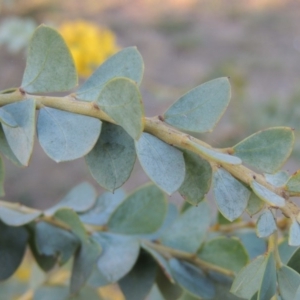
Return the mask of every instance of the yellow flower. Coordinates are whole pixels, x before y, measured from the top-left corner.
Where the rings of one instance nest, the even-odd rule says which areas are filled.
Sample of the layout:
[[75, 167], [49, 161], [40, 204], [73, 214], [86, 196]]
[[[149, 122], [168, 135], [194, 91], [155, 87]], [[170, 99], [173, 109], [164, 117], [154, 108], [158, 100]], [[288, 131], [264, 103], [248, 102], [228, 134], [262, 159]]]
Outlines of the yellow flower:
[[115, 34], [111, 31], [105, 28], [99, 27], [95, 24], [80, 20], [81, 21], [67, 22], [62, 24], [60, 28], [60, 32], [65, 40], [71, 52], [74, 59], [78, 74], [83, 77], [87, 77], [92, 74], [95, 69], [109, 57], [118, 51]]

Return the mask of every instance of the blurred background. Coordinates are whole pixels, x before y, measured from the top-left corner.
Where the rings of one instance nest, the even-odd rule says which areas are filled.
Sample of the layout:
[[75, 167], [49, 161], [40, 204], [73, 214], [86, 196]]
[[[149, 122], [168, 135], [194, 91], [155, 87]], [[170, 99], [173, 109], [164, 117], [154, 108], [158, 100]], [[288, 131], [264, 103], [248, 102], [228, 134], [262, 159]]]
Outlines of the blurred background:
[[[283, 169], [293, 172], [299, 167], [300, 153], [300, 1], [296, 0], [150, 0], [87, 0], [83, 1], [69, 0], [0, 0], [0, 89], [19, 86], [25, 65], [26, 48], [31, 35], [35, 27], [42, 23], [56, 27], [63, 35], [70, 46], [74, 57], [81, 82], [106, 58], [124, 47], [137, 46], [145, 61], [144, 79], [141, 88], [147, 116], [162, 114], [174, 101], [189, 90], [208, 80], [223, 76], [229, 76], [232, 86], [232, 100], [229, 108], [213, 133], [198, 136], [216, 147], [226, 147], [231, 146], [256, 131], [272, 126], [290, 126], [294, 128], [298, 138], [292, 158]], [[24, 169], [16, 167], [5, 159], [6, 171], [6, 199], [43, 209], [51, 206], [67, 193], [72, 187], [85, 180], [89, 181], [101, 192], [100, 188], [89, 173], [83, 159], [57, 164], [49, 159], [36, 141], [35, 147], [30, 166]], [[124, 187], [127, 192], [149, 180], [137, 163], [132, 175]], [[178, 195], [174, 195], [174, 201], [180, 201]]]

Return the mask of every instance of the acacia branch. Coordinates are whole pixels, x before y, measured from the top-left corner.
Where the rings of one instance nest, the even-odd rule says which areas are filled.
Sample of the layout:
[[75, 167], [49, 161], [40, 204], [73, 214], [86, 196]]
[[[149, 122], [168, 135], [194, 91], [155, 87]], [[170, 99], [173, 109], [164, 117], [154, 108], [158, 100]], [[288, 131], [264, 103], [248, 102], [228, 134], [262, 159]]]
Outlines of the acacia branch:
[[197, 266], [206, 271], [214, 271], [222, 274], [228, 276], [232, 277], [234, 276], [234, 272], [230, 270], [221, 267], [207, 262], [201, 259], [197, 256], [197, 254], [187, 252], [175, 249], [156, 243], [145, 240], [143, 243], [153, 249], [157, 251], [161, 254], [167, 259], [174, 258], [176, 258], [190, 262]]
[[[214, 168], [221, 167], [227, 170], [232, 176], [248, 185], [254, 180], [268, 189], [287, 200], [285, 206], [279, 208], [285, 216], [294, 220], [300, 217], [300, 208], [292, 202], [289, 198], [291, 195], [286, 191], [284, 187], [276, 187], [267, 182], [264, 176], [242, 165], [234, 165], [226, 163], [219, 163], [196, 148], [194, 143], [206, 148], [223, 153], [231, 154], [230, 148], [222, 149], [216, 149], [204, 142], [178, 130], [168, 125], [159, 117], [150, 118], [146, 117], [144, 119], [144, 131], [153, 135], [167, 143], [176, 147], [192, 151], [210, 162]], [[75, 96], [71, 94], [67, 96], [61, 97], [43, 96], [26, 94], [23, 90], [18, 89], [14, 92], [9, 94], [0, 94], [0, 106], [27, 99], [35, 99], [36, 103], [38, 109], [44, 106], [70, 112], [93, 117], [115, 124], [116, 122], [110, 118], [107, 114], [102, 111], [95, 102], [78, 101]], [[299, 194], [294, 194], [291, 196], [300, 196]]]

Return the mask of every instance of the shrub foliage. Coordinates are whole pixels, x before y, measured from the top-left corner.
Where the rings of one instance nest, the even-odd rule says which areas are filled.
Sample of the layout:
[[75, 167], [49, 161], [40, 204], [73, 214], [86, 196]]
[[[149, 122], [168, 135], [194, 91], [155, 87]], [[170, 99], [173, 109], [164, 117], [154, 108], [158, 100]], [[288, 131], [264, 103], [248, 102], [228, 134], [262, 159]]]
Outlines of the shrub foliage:
[[[127, 300], [141, 300], [247, 299], [256, 300], [282, 299], [287, 300], [300, 299], [300, 270], [298, 262], [300, 258], [300, 210], [291, 198], [300, 195], [300, 177], [298, 172], [290, 176], [280, 169], [291, 153], [294, 141], [293, 128], [276, 127], [263, 130], [248, 137], [233, 147], [216, 149], [190, 134], [212, 131], [230, 102], [230, 84], [228, 78], [220, 78], [204, 83], [182, 96], [161, 116], [146, 118], [139, 88], [143, 73], [143, 59], [135, 47], [124, 49], [107, 60], [78, 89], [63, 97], [46, 96], [41, 94], [74, 89], [77, 83], [77, 75], [70, 52], [60, 34], [50, 27], [41, 26], [36, 29], [30, 43], [26, 67], [20, 88], [2, 91], [0, 95], [0, 152], [18, 166], [28, 166], [31, 157], [35, 134], [46, 154], [57, 163], [83, 157], [93, 177], [107, 192], [97, 195], [92, 185], [86, 182], [75, 187], [56, 205], [43, 211], [4, 201], [0, 201], [0, 280], [4, 281], [0, 286], [4, 294], [10, 282], [9, 278], [16, 272], [28, 247], [41, 270], [27, 289], [27, 299], [100, 299], [96, 289], [117, 282]], [[152, 182], [126, 195], [120, 188], [131, 174], [136, 157]], [[186, 201], [181, 210], [167, 202], [167, 196], [178, 191]], [[214, 218], [205, 196], [212, 189], [219, 216]], [[70, 282], [52, 280], [62, 270], [70, 270]], [[4, 166], [0, 160], [0, 194], [4, 195]], [[244, 221], [241, 217], [243, 213], [253, 216], [257, 223]], [[14, 289], [19, 290], [18, 284], [14, 282]]]

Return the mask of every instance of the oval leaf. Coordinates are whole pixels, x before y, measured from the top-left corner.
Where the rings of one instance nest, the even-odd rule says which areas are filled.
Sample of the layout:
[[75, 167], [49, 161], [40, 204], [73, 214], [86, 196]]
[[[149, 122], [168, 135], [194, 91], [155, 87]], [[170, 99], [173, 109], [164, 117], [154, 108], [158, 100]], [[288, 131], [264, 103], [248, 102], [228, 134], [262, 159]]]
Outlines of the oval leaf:
[[259, 217], [257, 221], [256, 228], [257, 236], [261, 238], [264, 238], [269, 236], [278, 229], [273, 215], [271, 211], [269, 210], [265, 210]]
[[[162, 299], [166, 300], [170, 300], [179, 299], [183, 292], [183, 289], [177, 284], [172, 279], [172, 281], [159, 269], [157, 273], [156, 279], [156, 283], [160, 291], [164, 298]], [[171, 271], [170, 266], [169, 269]]]
[[27, 211], [15, 210], [4, 206], [0, 206], [0, 219], [6, 224], [10, 226], [21, 226], [31, 222], [37, 218], [42, 214], [42, 212], [37, 210], [32, 209], [32, 211]]
[[278, 285], [281, 296], [284, 300], [290, 300], [288, 299], [294, 300], [297, 290], [300, 285], [300, 274], [295, 271], [287, 266], [284, 265], [277, 271]]
[[144, 127], [144, 109], [141, 96], [138, 87], [135, 82], [129, 79], [125, 78], [113, 78], [105, 84], [99, 96], [96, 101], [97, 105], [109, 116], [119, 125], [123, 127], [132, 138], [136, 140], [140, 137], [143, 131]]
[[252, 192], [248, 201], [248, 204], [246, 210], [247, 212], [251, 217], [263, 209], [265, 205], [265, 202], [260, 199], [254, 192]]
[[[290, 257], [286, 259], [288, 260], [287, 265], [293, 269], [297, 272], [300, 273], [300, 248], [296, 248], [297, 249], [294, 249], [293, 253], [290, 253]], [[294, 248], [296, 247], [292, 247]]]
[[102, 126], [101, 134], [95, 146], [85, 158], [88, 167], [92, 175], [101, 186], [112, 192], [124, 184], [131, 174], [136, 158], [135, 146], [133, 140], [122, 127], [104, 122]]
[[22, 165], [16, 157], [15, 155], [12, 151], [8, 143], [3, 130], [2, 126], [0, 126], [0, 150], [1, 154], [6, 155], [4, 156], [16, 165], [20, 167]]
[[114, 192], [115, 193], [106, 192], [99, 196], [96, 202], [95, 206], [88, 211], [84, 213], [79, 215], [80, 218], [82, 222], [89, 224], [96, 225], [105, 225], [108, 221], [110, 217], [113, 212], [117, 207], [124, 199], [125, 198], [125, 194], [123, 190], [119, 189]]
[[152, 257], [146, 253], [142, 252], [137, 262], [131, 271], [124, 277], [119, 281], [119, 285], [125, 297], [125, 299], [136, 300], [146, 299], [155, 281], [157, 267]]
[[213, 175], [213, 190], [215, 199], [219, 210], [228, 220], [232, 221], [240, 217], [244, 210], [246, 209], [251, 192], [239, 181], [233, 177], [230, 173], [220, 167]]
[[300, 226], [298, 222], [294, 220], [290, 227], [289, 232], [289, 239], [288, 244], [291, 246], [300, 246]]
[[10, 227], [0, 222], [0, 266], [1, 264], [0, 273], [0, 281], [5, 280], [11, 276], [17, 269], [21, 263], [25, 253], [28, 236], [28, 234], [25, 228], [21, 227], [18, 228]]
[[231, 288], [231, 292], [235, 295], [242, 298], [249, 299], [258, 291], [260, 284], [263, 278], [267, 263], [267, 257], [262, 255], [259, 256], [241, 270], [235, 278]]
[[209, 81], [193, 89], [183, 96], [168, 109], [164, 116], [165, 122], [177, 128], [192, 132], [211, 132], [225, 111], [230, 101], [230, 84], [228, 78], [224, 77]]
[[270, 299], [275, 295], [277, 287], [276, 268], [274, 256], [273, 252], [272, 252], [270, 253], [269, 253], [266, 259], [267, 260], [266, 265], [260, 287], [258, 294], [257, 300], [261, 300]]
[[139, 234], [152, 233], [159, 229], [163, 223], [167, 212], [167, 201], [162, 191], [158, 189], [155, 185], [149, 184], [138, 189], [126, 198], [116, 209], [109, 219], [108, 226], [109, 230], [119, 233], [130, 234]]
[[285, 185], [288, 180], [289, 176], [288, 172], [284, 171], [280, 171], [274, 174], [264, 174], [265, 178], [266, 178], [267, 182], [275, 186], [276, 187], [280, 187]]
[[109, 233], [94, 233], [93, 238], [102, 246], [102, 252], [97, 263], [97, 266], [100, 272], [104, 277], [107, 283], [112, 283], [116, 282], [127, 274], [131, 270], [135, 263], [138, 257], [140, 248], [138, 240], [132, 237], [128, 236], [121, 235]]
[[214, 239], [213, 239], [204, 244], [200, 251], [198, 255], [201, 259], [208, 262], [219, 266], [232, 271], [236, 273], [238, 272], [248, 263], [249, 259], [248, 255], [243, 245], [238, 239], [234, 238], [219, 237]]
[[204, 199], [205, 194], [209, 191], [211, 183], [212, 175], [212, 171], [211, 166], [207, 161], [203, 159], [198, 155], [192, 152], [188, 151], [183, 152], [185, 164], [186, 173], [185, 171], [185, 177], [184, 181], [179, 190], [179, 192], [185, 200], [194, 205], [196, 205]]
[[150, 254], [161, 268], [164, 274], [173, 285], [175, 282], [172, 275], [171, 270], [167, 261], [161, 254], [152, 248], [151, 247], [151, 243], [150, 245], [146, 242], [142, 242], [141, 244], [142, 248]]
[[32, 153], [34, 143], [35, 127], [35, 109], [36, 111], [35, 102], [33, 99], [30, 99], [10, 104], [3, 106], [4, 110], [11, 114], [18, 123], [18, 127], [12, 127], [2, 124], [3, 129], [8, 143], [12, 151], [17, 159], [22, 165], [27, 166]]
[[37, 124], [37, 129], [39, 142], [46, 153], [50, 158], [57, 162], [74, 160], [87, 154], [94, 146], [100, 134], [102, 122], [98, 119], [91, 117], [72, 113], [52, 108], [44, 107], [40, 109]]
[[172, 258], [169, 262], [174, 278], [181, 287], [186, 290], [193, 295], [203, 298], [210, 298], [214, 297], [215, 293], [215, 289], [213, 283], [200, 269], [189, 263], [185, 262]]
[[165, 230], [171, 226], [178, 216], [179, 214], [179, 212], [175, 204], [173, 203], [168, 203], [168, 207], [166, 215], [164, 221], [159, 229], [153, 233], [140, 235], [140, 239], [141, 238], [154, 241], [155, 240], [157, 240], [161, 237]]
[[216, 162], [221, 163], [236, 165], [238, 165], [242, 163], [242, 160], [239, 158], [235, 156], [216, 151], [215, 150], [206, 148], [196, 143], [192, 143], [195, 149], [201, 154]]
[[286, 188], [289, 192], [293, 192], [298, 193], [300, 192], [300, 170], [299, 170], [289, 178], [287, 184], [286, 183]]
[[12, 127], [14, 128], [18, 126], [18, 124], [11, 114], [6, 111], [5, 109], [1, 107], [0, 110], [0, 122], [10, 127]]
[[79, 240], [75, 235], [68, 231], [57, 227], [45, 222], [37, 222], [35, 229], [35, 242], [38, 250], [40, 254], [43, 254], [47, 256], [58, 256], [59, 264], [62, 265], [68, 261], [74, 253], [77, 248], [78, 248], [79, 244]]
[[57, 261], [56, 257], [55, 256], [40, 254], [37, 247], [35, 239], [35, 235], [36, 223], [31, 223], [29, 229], [30, 227], [30, 233], [31, 233], [29, 237], [29, 244], [31, 252], [40, 269], [46, 272], [50, 271], [55, 265]]
[[88, 101], [96, 101], [98, 97], [106, 82], [116, 77], [125, 77], [130, 79], [134, 81], [138, 84], [140, 84], [142, 79], [144, 67], [143, 61], [142, 57], [136, 48], [137, 47], [129, 47], [124, 49], [112, 56], [101, 65], [87, 80], [78, 90], [76, 94], [78, 99]]
[[52, 215], [58, 210], [62, 208], [70, 208], [77, 212], [82, 212], [86, 211], [92, 207], [95, 203], [96, 199], [96, 192], [93, 186], [86, 182], [82, 182], [84, 183], [79, 184], [69, 191], [67, 195], [58, 203], [49, 209], [45, 211], [46, 216], [47, 215]]
[[147, 133], [143, 133], [140, 139], [136, 143], [136, 149], [139, 160], [144, 170], [153, 182], [156, 184], [169, 195], [173, 193], [179, 189], [183, 182], [185, 177], [185, 165], [183, 156], [182, 152], [157, 138], [152, 135]]
[[297, 252], [299, 248], [296, 246], [290, 246], [288, 243], [288, 238], [284, 238], [278, 245], [278, 249], [281, 260], [283, 264], [287, 264], [291, 257]]
[[270, 173], [275, 173], [284, 163], [290, 155], [293, 147], [294, 141], [294, 133], [292, 129], [287, 127], [276, 127], [260, 131], [250, 136], [239, 143], [233, 147], [234, 151], [234, 154], [242, 159], [244, 163], [248, 164], [253, 167], [254, 167], [263, 172]]
[[164, 231], [160, 241], [165, 245], [169, 247], [188, 252], [195, 253], [199, 248], [203, 242], [206, 236], [210, 223], [211, 219], [211, 215], [209, 207], [206, 201], [202, 201], [198, 207], [191, 207], [183, 212], [169, 228]]
[[69, 50], [60, 34], [55, 30], [47, 26], [41, 25], [35, 31], [30, 42], [29, 47], [26, 68], [23, 76], [22, 85], [22, 89], [29, 93], [51, 92], [66, 91], [74, 87], [77, 83], [77, 75], [73, 59]]
[[260, 255], [261, 255], [265, 253], [267, 249], [267, 245], [265, 240], [263, 239], [258, 238], [254, 230], [243, 229], [238, 231], [234, 232], [234, 236], [237, 236], [241, 241], [243, 245], [247, 251], [251, 261]]
[[73, 210], [64, 208], [59, 210], [55, 212], [54, 218], [55, 218], [66, 224], [79, 239], [81, 241], [81, 245], [78, 250], [75, 254], [73, 265], [71, 278], [70, 283], [70, 292], [76, 294], [85, 283], [92, 272], [95, 264], [101, 253], [101, 248], [97, 242], [92, 239], [90, 239], [86, 231], [77, 214]]
[[274, 207], [283, 207], [285, 204], [285, 199], [279, 196], [265, 187], [253, 180], [250, 184], [251, 187], [255, 194], [261, 199], [270, 205]]

